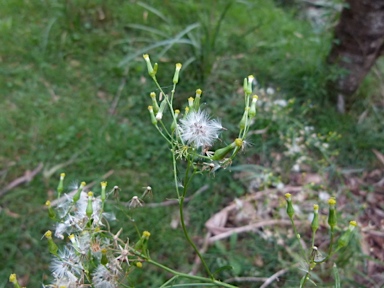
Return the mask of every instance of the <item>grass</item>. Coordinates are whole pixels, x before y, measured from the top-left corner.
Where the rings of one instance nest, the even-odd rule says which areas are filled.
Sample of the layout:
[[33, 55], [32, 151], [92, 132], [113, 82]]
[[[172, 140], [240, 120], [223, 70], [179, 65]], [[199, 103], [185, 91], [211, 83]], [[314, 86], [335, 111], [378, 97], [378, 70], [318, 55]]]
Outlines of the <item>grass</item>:
[[[305, 110], [310, 99], [315, 107], [300, 119], [318, 127], [320, 132], [336, 131], [344, 136], [337, 147], [341, 154], [335, 161], [336, 165], [367, 168], [374, 166], [372, 148], [383, 151], [382, 110], [370, 94], [377, 80], [372, 75], [359, 91], [360, 98], [350, 115], [338, 116], [327, 101], [326, 81], [333, 76], [323, 63], [330, 46], [330, 31], [315, 34], [307, 22], [297, 19], [296, 11], [279, 8], [271, 1], [213, 1], [212, 6], [204, 1], [171, 1], [159, 6], [157, 1], [34, 1], [0, 0], [0, 92], [0, 108], [2, 112], [0, 119], [0, 183], [2, 187], [43, 163], [43, 170], [31, 182], [18, 186], [1, 196], [0, 287], [7, 287], [9, 273], [16, 272], [29, 287], [37, 287], [46, 279], [50, 258], [45, 241], [40, 238], [52, 226], [42, 207], [45, 201], [53, 198], [59, 172], [66, 171], [67, 183], [100, 180], [106, 172], [114, 170], [107, 182], [121, 187], [120, 200], [127, 201], [149, 184], [154, 188], [153, 203], [174, 197], [169, 167], [170, 161], [166, 146], [151, 125], [146, 110], [149, 101], [147, 96], [155, 87], [148, 79], [143, 61], [136, 56], [147, 50], [153, 59], [160, 62], [160, 83], [170, 83], [174, 62], [186, 63], [179, 86], [180, 98], [187, 98], [198, 86], [203, 89], [208, 109], [218, 113], [227, 129], [225, 142], [233, 137], [233, 125], [241, 115], [236, 91], [241, 85], [243, 77], [254, 73], [262, 87], [270, 86], [281, 91], [283, 97], [297, 99], [294, 109]], [[219, 272], [222, 277], [255, 275], [263, 278], [293, 263], [273, 238], [266, 241], [251, 235], [219, 244], [206, 252], [210, 265], [217, 268], [225, 264], [235, 266], [233, 270]], [[186, 272], [194, 259], [180, 231], [168, 228], [177, 207], [167, 209], [159, 208], [117, 212], [121, 219], [115, 227], [124, 226], [126, 236], [136, 233], [124, 216], [128, 212], [141, 229], [150, 229], [154, 240], [151, 244], [151, 256]], [[196, 191], [206, 180], [211, 188], [186, 206], [190, 216], [190, 234], [201, 240], [204, 221], [235, 197], [246, 193], [247, 187], [233, 178], [230, 172], [222, 172], [207, 180], [202, 178], [195, 183]], [[271, 152], [282, 148], [278, 135], [293, 122], [294, 112], [279, 121], [273, 121], [268, 113], [261, 113], [254, 130], [270, 127], [270, 133], [262, 137], [255, 135], [250, 140], [254, 144], [245, 155], [249, 157], [264, 155], [264, 165], [272, 167]], [[169, 276], [154, 268], [147, 267], [133, 277], [141, 287], [159, 287]], [[282, 278], [284, 287], [298, 284], [297, 275], [289, 273]], [[253, 257], [237, 257], [242, 255], [259, 255], [265, 265], [255, 265]], [[266, 253], [265, 246], [278, 253], [279, 257]], [[358, 123], [358, 117], [364, 110], [368, 111], [365, 118]], [[164, 45], [151, 49], [147, 47], [164, 40]], [[226, 190], [220, 183], [228, 183]], [[144, 26], [155, 30], [146, 31]]]

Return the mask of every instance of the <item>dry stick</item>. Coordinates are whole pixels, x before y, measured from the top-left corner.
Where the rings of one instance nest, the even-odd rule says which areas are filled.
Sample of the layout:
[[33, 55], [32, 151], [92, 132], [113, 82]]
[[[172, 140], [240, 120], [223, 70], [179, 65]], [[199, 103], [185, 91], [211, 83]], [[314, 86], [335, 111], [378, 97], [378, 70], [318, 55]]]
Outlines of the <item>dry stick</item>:
[[232, 235], [255, 230], [256, 229], [264, 226], [283, 225], [291, 225], [291, 222], [288, 220], [267, 220], [261, 222], [235, 228], [227, 228], [231, 230], [229, 230], [209, 238], [209, 243], [212, 243], [219, 240], [230, 237]]
[[56, 94], [54, 90], [50, 84], [49, 82], [42, 78], [40, 80], [44, 85], [48, 91], [51, 96], [53, 101], [56, 102], [59, 100], [60, 96]]
[[[60, 204], [68, 199], [68, 197], [70, 198], [74, 196], [76, 194], [77, 190], [77, 188], [69, 193], [64, 195], [58, 199], [54, 200], [51, 202], [51, 206], [53, 207], [59, 204]], [[100, 178], [103, 180], [104, 180], [110, 176], [114, 173], [114, 170], [111, 170], [109, 171]], [[84, 190], [88, 190], [91, 187], [98, 183], [97, 181], [93, 181], [84, 187]], [[45, 205], [44, 207], [46, 207]]]
[[277, 272], [271, 276], [264, 282], [262, 286], [260, 286], [260, 288], [264, 288], [268, 286], [273, 282], [279, 277], [289, 271], [291, 269], [286, 268], [284, 269], [283, 269]]
[[263, 282], [268, 280], [270, 278], [264, 277], [233, 277], [225, 280], [224, 282], [228, 283], [237, 282]]
[[42, 164], [44, 163], [39, 163], [39, 164], [35, 169], [31, 171], [27, 170], [24, 174], [25, 175], [18, 178], [13, 181], [0, 191], [0, 197], [4, 195], [5, 193], [19, 185], [20, 185], [26, 182], [28, 183], [29, 182], [41, 171], [44, 165]]

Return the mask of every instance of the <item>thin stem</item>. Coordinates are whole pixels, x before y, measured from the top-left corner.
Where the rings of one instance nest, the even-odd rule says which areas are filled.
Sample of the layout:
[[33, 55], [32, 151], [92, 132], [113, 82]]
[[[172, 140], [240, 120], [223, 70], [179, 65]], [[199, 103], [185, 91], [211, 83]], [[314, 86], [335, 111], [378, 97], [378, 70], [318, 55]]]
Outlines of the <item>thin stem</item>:
[[183, 194], [179, 199], [179, 207], [180, 219], [185, 238], [186, 238], [188, 242], [194, 250], [200, 259], [207, 273], [211, 278], [211, 279], [215, 279], [204, 259], [198, 249], [194, 243], [191, 239], [186, 228], [184, 217], [184, 213], [183, 209], [184, 201], [186, 195], [187, 189], [191, 180], [194, 175], [194, 172], [189, 178], [189, 171], [191, 168], [191, 161], [192, 160], [188, 159], [188, 163], [186, 173], [185, 171], [184, 185]]
[[308, 270], [303, 281], [303, 283], [301, 283], [300, 288], [306, 287], [305, 286], [305, 285], [308, 279], [309, 279], [310, 269], [308, 269]]
[[176, 279], [180, 276], [176, 275], [174, 276], [164, 283], [164, 284], [160, 286], [160, 288], [167, 287], [167, 285], [176, 280]]
[[166, 141], [170, 144], [172, 144], [172, 143], [168, 138], [161, 130], [158, 126], [159, 125], [155, 125], [155, 126], [158, 131]]
[[316, 231], [313, 231], [312, 233], [311, 248], [312, 249], [313, 249], [315, 242], [315, 235]]
[[303, 257], [306, 262], [308, 262], [307, 259], [306, 253], [304, 248], [301, 242], [299, 237], [300, 237], [297, 231], [297, 229], [294, 223], [293, 218], [294, 217], [290, 217], [291, 222], [294, 232], [295, 236], [299, 243], [300, 249]]
[[211, 278], [211, 279], [215, 279], [204, 259], [200, 253], [198, 249], [194, 243], [191, 239], [187, 231], [185, 224], [183, 209], [184, 197], [183, 195], [179, 200], [179, 204], [180, 218], [182, 227], [185, 237], [196, 253], [200, 259], [206, 271]]
[[[230, 284], [213, 279], [203, 277], [194, 275], [187, 274], [185, 273], [179, 272], [161, 264], [151, 259], [147, 259], [146, 257], [146, 261], [151, 264], [160, 268], [164, 270], [180, 277], [197, 280], [199, 281], [203, 281], [215, 284], [218, 286], [231, 288], [235, 288], [237, 287]], [[143, 255], [139, 254], [142, 256], [145, 256]]]
[[175, 187], [177, 194], [179, 200], [180, 198], [179, 187], [178, 183], [177, 174], [177, 167], [175, 153], [175, 147], [176, 146], [172, 145], [172, 155], [173, 169], [174, 179]]
[[330, 255], [332, 254], [333, 245], [334, 237], [334, 230], [331, 226], [330, 233], [331, 233], [330, 240], [330, 244], [327, 258], [331, 256]]

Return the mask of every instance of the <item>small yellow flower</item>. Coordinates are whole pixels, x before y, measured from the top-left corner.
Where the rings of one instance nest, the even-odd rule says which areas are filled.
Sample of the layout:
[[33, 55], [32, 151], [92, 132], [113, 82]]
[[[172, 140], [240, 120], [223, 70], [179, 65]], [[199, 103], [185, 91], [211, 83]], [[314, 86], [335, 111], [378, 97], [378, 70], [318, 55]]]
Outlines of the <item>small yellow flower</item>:
[[143, 237], [147, 239], [149, 239], [150, 235], [151, 235], [150, 232], [146, 231], [143, 232]]
[[332, 197], [328, 200], [328, 204], [331, 206], [337, 205], [336, 204], [336, 199], [333, 197]]

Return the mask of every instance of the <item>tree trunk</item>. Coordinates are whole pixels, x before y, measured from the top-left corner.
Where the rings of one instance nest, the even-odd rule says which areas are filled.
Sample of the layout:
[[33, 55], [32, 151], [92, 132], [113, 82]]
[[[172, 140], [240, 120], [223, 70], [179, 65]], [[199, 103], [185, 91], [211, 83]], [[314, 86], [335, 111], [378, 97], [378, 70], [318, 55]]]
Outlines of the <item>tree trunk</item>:
[[335, 29], [334, 42], [328, 58], [329, 63], [338, 65], [341, 69], [345, 70], [346, 74], [341, 76], [334, 82], [332, 86], [334, 94], [337, 99], [338, 108], [340, 112], [345, 112], [345, 103], [350, 104], [350, 97], [358, 88], [364, 78], [383, 50], [384, 44], [384, 0], [346, 0], [347, 5], [342, 11], [339, 22]]

